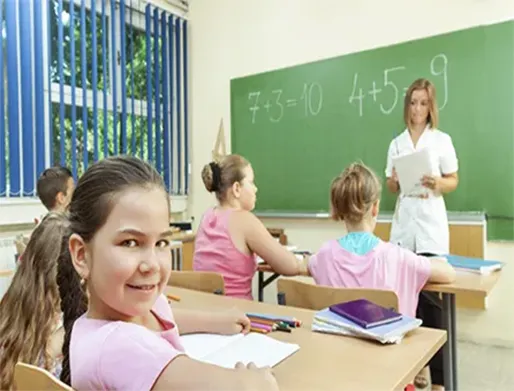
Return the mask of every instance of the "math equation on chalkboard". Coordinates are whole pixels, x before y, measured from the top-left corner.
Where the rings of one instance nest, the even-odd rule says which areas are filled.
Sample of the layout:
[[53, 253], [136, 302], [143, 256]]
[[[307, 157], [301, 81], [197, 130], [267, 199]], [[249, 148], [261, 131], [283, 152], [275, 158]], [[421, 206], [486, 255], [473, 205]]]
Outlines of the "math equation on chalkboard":
[[[397, 82], [398, 78], [406, 79], [404, 74], [403, 78], [401, 74], [407, 70], [406, 66], [400, 64], [381, 71], [380, 79], [374, 78], [363, 83], [357, 71], [345, 81], [345, 91], [341, 91], [342, 104], [354, 106], [356, 114], [360, 117], [365, 117], [365, 108], [372, 107], [384, 115], [390, 115], [402, 101], [409, 87]], [[317, 117], [323, 109], [324, 100], [322, 84], [315, 82], [304, 82], [300, 96], [293, 96], [283, 89], [278, 88], [270, 91], [249, 91], [248, 96], [248, 106], [252, 124], [266, 119], [275, 123], [280, 122], [288, 111], [295, 116], [299, 114], [305, 117]], [[430, 74], [434, 77], [432, 81], [438, 85], [438, 110], [443, 110], [448, 102], [448, 57], [443, 53], [439, 53], [432, 58], [429, 64]], [[370, 104], [365, 104], [367, 98], [371, 100]]]
[[257, 122], [258, 114], [261, 110], [265, 113], [265, 117], [270, 121], [276, 123], [281, 121], [287, 111], [298, 110], [305, 116], [316, 116], [321, 112], [323, 105], [323, 90], [319, 83], [314, 82], [312, 83], [304, 83], [300, 96], [291, 96], [286, 94], [283, 89], [275, 89], [264, 97], [261, 91], [252, 91], [248, 93], [248, 99], [250, 103], [251, 121], [253, 125]]

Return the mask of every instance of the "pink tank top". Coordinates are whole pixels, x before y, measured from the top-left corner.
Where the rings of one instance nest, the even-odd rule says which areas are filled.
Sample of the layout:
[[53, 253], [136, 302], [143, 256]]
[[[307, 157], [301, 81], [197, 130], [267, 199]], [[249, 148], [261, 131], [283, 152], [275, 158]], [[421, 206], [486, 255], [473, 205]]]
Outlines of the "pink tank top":
[[198, 229], [195, 241], [195, 251], [193, 265], [194, 271], [208, 271], [220, 273], [223, 276], [225, 285], [225, 294], [228, 296], [238, 297], [252, 300], [252, 280], [257, 268], [255, 256], [246, 254], [237, 249], [232, 241], [228, 228], [231, 214], [233, 210], [208, 209], [204, 215]]

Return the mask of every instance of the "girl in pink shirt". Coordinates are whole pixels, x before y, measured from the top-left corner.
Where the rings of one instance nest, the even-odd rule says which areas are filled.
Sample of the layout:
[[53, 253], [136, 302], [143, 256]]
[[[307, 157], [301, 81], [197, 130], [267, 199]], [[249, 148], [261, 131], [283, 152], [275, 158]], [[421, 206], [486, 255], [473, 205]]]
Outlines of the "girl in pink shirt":
[[58, 280], [65, 330], [61, 379], [76, 390], [204, 390], [213, 387], [219, 389], [254, 389], [277, 390], [277, 384], [269, 368], [258, 369], [252, 364], [248, 367], [239, 364], [236, 369], [227, 369], [193, 360], [186, 355], [180, 340], [180, 334], [203, 332], [226, 334], [245, 333], [249, 331], [249, 320], [243, 313], [212, 313], [172, 309], [163, 295], [171, 270], [170, 232], [168, 218], [170, 209], [169, 200], [162, 179], [152, 166], [136, 158], [120, 156], [102, 160], [92, 165], [80, 179], [71, 201], [69, 213], [70, 234], [67, 238], [69, 252], [65, 252], [58, 266]]
[[438, 283], [449, 283], [455, 279], [455, 270], [442, 258], [429, 258], [418, 255], [393, 243], [384, 242], [373, 234], [379, 212], [381, 185], [375, 174], [363, 164], [353, 163], [343, 173], [333, 180], [331, 187], [331, 210], [333, 220], [345, 222], [347, 233], [341, 238], [325, 243], [320, 250], [309, 259], [308, 268], [317, 284], [336, 287], [382, 289], [394, 291], [398, 295], [400, 312], [415, 317], [420, 291], [427, 282]]
[[249, 162], [241, 156], [233, 154], [225, 157], [219, 162], [212, 162], [204, 167], [202, 171], [202, 177], [207, 191], [215, 193], [219, 205], [206, 211], [199, 226], [195, 241], [195, 251], [193, 264], [194, 270], [217, 272], [223, 276], [225, 284], [225, 295], [252, 299], [252, 279], [257, 268], [255, 254], [259, 256], [279, 274], [291, 276], [300, 274], [302, 268], [296, 257], [277, 242], [271, 235], [260, 220], [251, 212], [255, 207], [257, 188], [254, 182], [254, 172]]

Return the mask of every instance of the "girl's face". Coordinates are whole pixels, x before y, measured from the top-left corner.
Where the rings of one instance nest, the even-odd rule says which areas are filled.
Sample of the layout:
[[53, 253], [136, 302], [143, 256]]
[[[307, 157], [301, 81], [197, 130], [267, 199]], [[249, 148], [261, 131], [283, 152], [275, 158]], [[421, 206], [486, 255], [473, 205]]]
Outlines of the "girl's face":
[[[87, 279], [89, 294], [89, 316], [102, 319], [141, 322], [134, 318], [147, 316], [157, 298], [163, 291], [168, 281], [171, 268], [170, 233], [169, 224], [169, 209], [165, 194], [161, 188], [148, 189], [132, 188], [125, 191], [116, 198], [115, 204], [105, 224], [99, 229], [90, 243], [83, 244], [82, 251], [73, 251], [73, 240], [82, 240], [78, 237], [70, 239], [70, 246], [76, 267], [80, 274]], [[83, 257], [83, 269], [78, 265]]]
[[253, 210], [255, 206], [256, 198], [257, 188], [254, 182], [254, 173], [251, 165], [249, 165], [243, 169], [244, 179], [240, 182], [233, 185], [233, 191], [234, 195], [239, 202], [242, 209], [249, 211]]

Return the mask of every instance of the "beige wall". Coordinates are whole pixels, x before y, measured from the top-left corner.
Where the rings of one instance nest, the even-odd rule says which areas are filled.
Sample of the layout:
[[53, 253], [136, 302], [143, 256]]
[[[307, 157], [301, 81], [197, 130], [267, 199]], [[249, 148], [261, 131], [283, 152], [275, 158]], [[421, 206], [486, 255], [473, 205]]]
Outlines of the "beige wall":
[[[224, 118], [227, 141], [230, 146], [230, 96], [229, 83], [232, 78], [391, 44], [482, 24], [514, 18], [514, 0], [433, 0], [426, 2], [407, 0], [356, 0], [192, 0], [189, 17], [191, 22], [191, 74], [192, 184], [192, 193], [189, 205], [189, 214], [199, 220], [203, 211], [215, 201], [205, 190], [200, 177], [201, 167], [209, 161], [215, 140], [220, 118]], [[324, 239], [336, 237], [343, 228], [325, 220], [272, 220], [267, 220], [267, 225], [286, 228], [289, 238], [296, 243], [315, 249]]]

